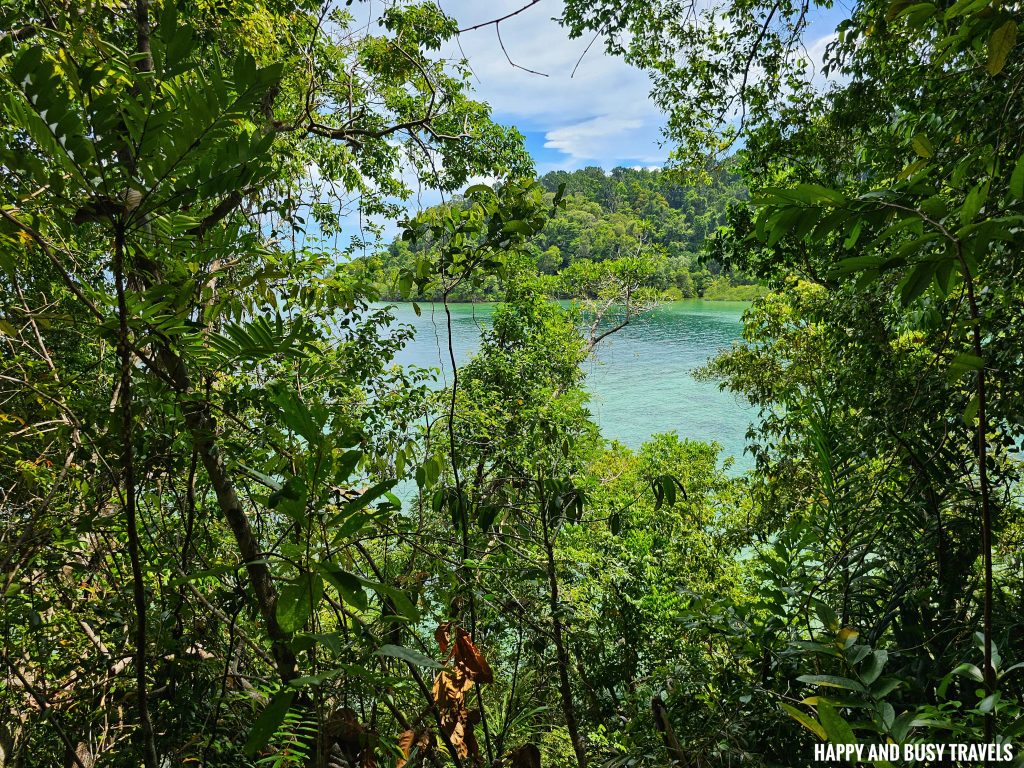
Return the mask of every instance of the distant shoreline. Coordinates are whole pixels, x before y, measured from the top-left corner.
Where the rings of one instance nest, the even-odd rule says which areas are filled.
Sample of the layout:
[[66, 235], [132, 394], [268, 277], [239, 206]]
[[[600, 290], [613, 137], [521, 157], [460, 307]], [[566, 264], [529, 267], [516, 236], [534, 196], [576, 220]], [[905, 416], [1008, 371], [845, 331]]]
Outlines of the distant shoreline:
[[[710, 303], [749, 303], [764, 294], [759, 294], [752, 297], [742, 297], [720, 296], [708, 298], [704, 297], [676, 298], [665, 301], [665, 305], [683, 301], [698, 301]], [[381, 298], [380, 302], [399, 304], [442, 304], [441, 299], [411, 299]], [[496, 304], [502, 302], [499, 298], [477, 300], [451, 299], [446, 303], [453, 305]], [[558, 301], [571, 301], [571, 299], [554, 299]]]

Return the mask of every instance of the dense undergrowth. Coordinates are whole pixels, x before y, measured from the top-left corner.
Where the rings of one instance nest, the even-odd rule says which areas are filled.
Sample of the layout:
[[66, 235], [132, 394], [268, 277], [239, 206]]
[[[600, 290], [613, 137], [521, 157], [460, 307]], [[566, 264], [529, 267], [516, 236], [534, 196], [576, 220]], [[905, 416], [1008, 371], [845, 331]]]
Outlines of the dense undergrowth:
[[[861, 0], [829, 48], [824, 86], [800, 55], [809, 7], [738, 2], [702, 12], [680, 1], [567, 0], [561, 18], [570, 35], [597, 34], [613, 53], [652, 73], [656, 101], [666, 110], [675, 163], [713, 186], [671, 186], [672, 195], [715, 189], [709, 151], [743, 138], [727, 176], [753, 193], [697, 232], [695, 205], [650, 192], [657, 174], [591, 172], [531, 181], [533, 168], [515, 132], [471, 98], [466, 64], [440, 58], [459, 26], [431, 3], [396, 3], [379, 8], [381, 26], [360, 27], [344, 7], [315, 1], [69, 5], [3, 0], [0, 38], [0, 766], [806, 766], [815, 744], [1009, 743], [1021, 738], [1022, 131], [1019, 7], [983, 1], [909, 4]], [[698, 373], [717, 380], [759, 407], [748, 441], [756, 464], [733, 477], [715, 446], [658, 435], [637, 452], [603, 441], [588, 413], [581, 363], [608, 336], [663, 301], [683, 271], [659, 272], [659, 263], [747, 276], [771, 290], [751, 304], [741, 340]], [[500, 301], [477, 354], [438, 390], [430, 372], [392, 364], [409, 331], [390, 329], [379, 273], [326, 244], [344, 226], [342, 211], [399, 219], [410, 165], [424, 185], [462, 194], [401, 224], [404, 254], [393, 277], [401, 297], [444, 301], [486, 290]], [[602, 258], [582, 257], [586, 237], [620, 239]], [[657, 207], [661, 229], [613, 219]], [[582, 184], [626, 196], [626, 214]], [[580, 219], [565, 248], [544, 238]], [[707, 293], [729, 296], [737, 287], [708, 281]]]

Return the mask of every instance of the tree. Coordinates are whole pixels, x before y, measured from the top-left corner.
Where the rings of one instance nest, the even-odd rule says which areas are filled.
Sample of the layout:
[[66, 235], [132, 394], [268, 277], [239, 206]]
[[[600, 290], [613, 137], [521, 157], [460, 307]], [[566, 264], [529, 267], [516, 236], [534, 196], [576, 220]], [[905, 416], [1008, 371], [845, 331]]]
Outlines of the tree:
[[[131, 7], [68, 8], [17, 2], [5, 5], [0, 94], [4, 122], [2, 225], [4, 388], [14, 410], [2, 473], [6, 489], [5, 616], [5, 711], [25, 713], [14, 734], [18, 752], [44, 764], [90, 764], [97, 759], [181, 763], [237, 752], [233, 723], [250, 704], [231, 700], [227, 688], [239, 686], [267, 706], [250, 730], [249, 752], [260, 750], [281, 724], [299, 734], [285, 751], [326, 754], [345, 748], [337, 704], [322, 680], [314, 636], [325, 577], [348, 600], [368, 611], [364, 587], [377, 595], [380, 616], [415, 610], [394, 587], [333, 570], [352, 533], [396, 509], [384, 495], [406, 471], [400, 460], [422, 399], [420, 381], [387, 368], [403, 337], [381, 334], [388, 313], [368, 309], [374, 291], [327, 252], [295, 242], [336, 231], [339, 205], [358, 194], [363, 215], [394, 213], [405, 161], [438, 189], [460, 188], [469, 176], [527, 169], [517, 133], [489, 123], [486, 108], [466, 97], [465, 71], [434, 54], [456, 25], [431, 5], [389, 6], [379, 18], [380, 34], [361, 34], [348, 13], [322, 3], [213, 9], [140, 1]], [[327, 521], [350, 530], [323, 551], [311, 538]], [[366, 655], [362, 639], [350, 638], [345, 654]], [[111, 709], [111, 697], [130, 701], [128, 708]], [[341, 648], [328, 637], [321, 655]]]
[[[771, 280], [779, 292], [749, 316], [747, 345], [723, 357], [711, 370], [764, 408], [759, 478], [766, 510], [783, 511], [779, 528], [803, 554], [826, 567], [806, 589], [806, 606], [822, 599], [821, 631], [839, 636], [839, 657], [825, 644], [805, 646], [815, 667], [831, 652], [830, 672], [847, 682], [860, 674], [846, 649], [880, 661], [868, 674], [873, 685], [886, 657], [905, 663], [903, 683], [889, 708], [861, 681], [837, 686], [864, 695], [879, 717], [849, 729], [852, 712], [820, 676], [799, 677], [816, 695], [818, 721], [789, 705], [788, 712], [820, 738], [914, 739], [913, 711], [927, 712], [985, 740], [1014, 731], [1020, 703], [1000, 685], [999, 651], [1009, 652], [1014, 587], [998, 577], [1000, 558], [1014, 557], [1015, 543], [997, 533], [1016, 529], [1021, 511], [1011, 499], [1020, 466], [1009, 452], [1022, 433], [1016, 377], [1023, 351], [1010, 339], [1019, 301], [1019, 222], [1023, 174], [1019, 105], [1018, 10], [994, 5], [860, 2], [840, 25], [825, 55], [824, 73], [835, 78], [820, 88], [807, 57], [798, 55], [815, 4], [732, 4], [704, 11], [671, 1], [648, 4], [567, 3], [565, 20], [575, 35], [589, 29], [607, 35], [608, 48], [655, 72], [654, 96], [669, 114], [668, 134], [682, 143], [678, 159], [705, 168], [706, 156], [742, 137], [741, 169], [754, 194], [753, 214], [734, 208], [731, 235], [721, 245], [728, 264]], [[983, 686], [980, 696], [950, 697], [950, 680], [965, 673]], [[873, 583], [899, 584], [896, 605], [879, 602]], [[980, 629], [981, 665], [970, 664], [973, 630]], [[925, 661], [914, 652], [921, 642], [938, 644]], [[813, 618], [808, 619], [806, 640], [820, 644]], [[858, 644], [851, 632], [860, 630], [869, 643]]]

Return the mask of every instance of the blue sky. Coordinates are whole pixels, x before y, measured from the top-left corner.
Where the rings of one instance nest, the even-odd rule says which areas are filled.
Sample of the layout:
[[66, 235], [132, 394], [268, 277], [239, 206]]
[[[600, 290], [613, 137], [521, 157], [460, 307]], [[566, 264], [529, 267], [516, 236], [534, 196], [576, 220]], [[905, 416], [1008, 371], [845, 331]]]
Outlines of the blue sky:
[[[534, 6], [501, 24], [501, 37], [510, 58], [518, 65], [545, 73], [544, 77], [512, 66], [503, 53], [493, 25], [460, 35], [457, 46], [446, 55], [465, 55], [474, 71], [473, 85], [477, 98], [490, 104], [496, 121], [517, 126], [524, 135], [540, 172], [597, 165], [609, 168], [619, 165], [655, 165], [662, 162], [668, 153], [658, 145], [663, 118], [649, 98], [650, 82], [646, 74], [605, 53], [599, 40], [583, 55], [591, 39], [569, 40], [566, 30], [553, 19], [562, 12], [561, 0], [542, 0]], [[520, 8], [525, 0], [439, 0], [440, 7], [464, 27], [484, 22]]]
[[[534, 6], [501, 24], [501, 37], [510, 58], [518, 65], [546, 73], [546, 78], [511, 66], [501, 49], [493, 25], [461, 34], [458, 46], [447, 55], [466, 55], [475, 73], [474, 86], [476, 97], [491, 104], [496, 121], [517, 126], [527, 139], [527, 147], [537, 162], [538, 172], [598, 165], [608, 169], [617, 165], [634, 166], [660, 165], [667, 157], [667, 148], [659, 145], [664, 118], [649, 97], [650, 81], [646, 74], [605, 53], [600, 39], [588, 48], [591, 38], [572, 40], [554, 19], [562, 10], [561, 0], [542, 0]], [[466, 27], [493, 19], [522, 7], [525, 0], [438, 0], [442, 9]], [[842, 1], [831, 9], [816, 9], [805, 40], [811, 60], [819, 61], [837, 23], [848, 13]]]
[[[649, 97], [651, 79], [643, 72], [606, 53], [600, 40], [590, 45], [591, 38], [571, 40], [555, 19], [562, 11], [562, 0], [541, 0], [536, 5], [500, 24], [501, 38], [510, 59], [520, 66], [544, 73], [545, 77], [511, 65], [503, 52], [493, 25], [464, 33], [441, 54], [455, 60], [466, 57], [473, 71], [474, 98], [490, 104], [495, 121], [517, 127], [526, 138], [526, 146], [535, 160], [538, 173], [598, 166], [609, 170], [617, 166], [662, 166], [670, 148], [661, 145], [664, 117]], [[445, 12], [456, 19], [463, 28], [489, 21], [521, 8], [527, 0], [436, 0]], [[819, 62], [838, 22], [849, 13], [842, 0], [834, 8], [813, 10], [805, 43], [811, 60]], [[413, 210], [440, 202], [440, 194], [421, 188], [407, 204]], [[384, 240], [389, 239], [397, 230], [395, 222], [385, 222]], [[376, 2], [367, 2], [368, 13], [380, 12]]]

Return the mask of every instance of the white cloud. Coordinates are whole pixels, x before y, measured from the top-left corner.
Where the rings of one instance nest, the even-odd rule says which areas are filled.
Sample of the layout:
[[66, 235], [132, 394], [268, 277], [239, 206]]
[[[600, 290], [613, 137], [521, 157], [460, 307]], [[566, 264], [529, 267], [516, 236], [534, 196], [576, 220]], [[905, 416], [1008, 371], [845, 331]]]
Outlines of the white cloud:
[[[566, 30], [551, 17], [562, 11], [558, 0], [542, 0], [536, 6], [500, 24], [500, 42], [493, 24], [461, 35], [458, 46], [446, 52], [451, 56], [466, 56], [475, 74], [473, 85], [478, 98], [489, 103], [498, 119], [515, 124], [524, 130], [544, 132], [547, 147], [564, 153], [565, 167], [622, 162], [660, 163], [667, 154], [657, 145], [664, 118], [649, 99], [650, 81], [646, 74], [603, 52], [603, 40], [584, 39], [570, 40]], [[442, 0], [442, 9], [465, 27], [492, 20], [523, 6], [523, 0], [497, 0], [485, 4], [475, 0]], [[500, 43], [515, 64], [544, 73], [546, 78], [511, 66]]]
[[829, 84], [846, 82], [846, 77], [837, 77], [835, 73], [827, 76], [824, 71], [825, 61], [829, 46], [838, 41], [838, 33], [833, 31], [819, 37], [811, 42], [806, 51], [805, 57], [809, 62], [811, 69], [813, 86], [819, 90], [824, 90]]
[[644, 163], [656, 163], [664, 159], [664, 155], [652, 141], [656, 141], [657, 127], [645, 122], [640, 116], [630, 117], [622, 115], [604, 115], [548, 131], [544, 147], [558, 150], [569, 156], [572, 160], [581, 162], [594, 159], [624, 157]]

